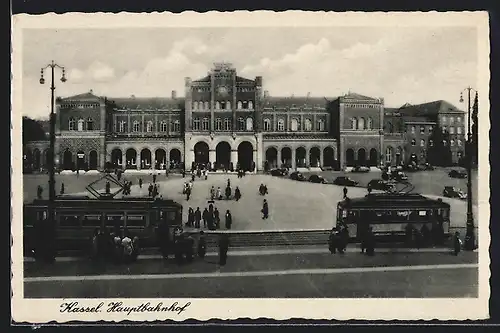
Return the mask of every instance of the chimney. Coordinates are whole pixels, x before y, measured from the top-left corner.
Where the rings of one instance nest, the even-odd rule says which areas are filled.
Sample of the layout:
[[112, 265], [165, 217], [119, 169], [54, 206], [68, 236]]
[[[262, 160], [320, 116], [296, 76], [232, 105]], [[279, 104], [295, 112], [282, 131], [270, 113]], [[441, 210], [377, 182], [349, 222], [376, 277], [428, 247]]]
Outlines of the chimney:
[[90, 94], [93, 94], [93, 89], [91, 89], [89, 90]]
[[264, 92], [264, 98], [268, 98], [269, 96], [269, 92], [270, 91], [266, 90]]
[[171, 97], [172, 99], [176, 99], [177, 95], [175, 90], [172, 90], [171, 93]]

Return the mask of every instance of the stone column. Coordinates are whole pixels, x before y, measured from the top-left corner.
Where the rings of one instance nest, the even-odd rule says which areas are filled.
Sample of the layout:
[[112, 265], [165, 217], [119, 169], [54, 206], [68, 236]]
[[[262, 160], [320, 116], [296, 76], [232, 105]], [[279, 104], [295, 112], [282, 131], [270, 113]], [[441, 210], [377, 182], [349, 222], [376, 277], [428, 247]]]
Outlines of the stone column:
[[214, 149], [210, 149], [209, 152], [209, 161], [213, 167], [213, 163], [216, 162], [216, 150]]
[[122, 164], [122, 168], [125, 168], [126, 166], [126, 151], [124, 151], [126, 150], [122, 151], [122, 158], [121, 162]]
[[258, 157], [258, 153], [257, 149], [254, 149], [253, 152], [252, 159], [256, 166], [255, 171], [261, 170], [260, 165], [263, 163], [260, 163], [260, 158]]
[[320, 149], [319, 159], [320, 167], [323, 167], [324, 165], [324, 149], [322, 149], [321, 151]]
[[310, 167], [310, 149], [308, 150], [306, 149], [305, 159], [306, 167]]
[[292, 162], [291, 160], [292, 169], [296, 170], [296, 150], [292, 148], [291, 151], [291, 152], [292, 157], [291, 155]]
[[277, 167], [280, 167], [282, 163], [281, 149], [278, 148], [277, 151]]
[[238, 162], [238, 151], [236, 150], [231, 150], [230, 162], [233, 164], [233, 168], [236, 168], [236, 166]]
[[141, 151], [137, 152], [136, 157], [136, 166], [137, 170], [140, 170], [141, 168], [141, 159], [140, 152]]

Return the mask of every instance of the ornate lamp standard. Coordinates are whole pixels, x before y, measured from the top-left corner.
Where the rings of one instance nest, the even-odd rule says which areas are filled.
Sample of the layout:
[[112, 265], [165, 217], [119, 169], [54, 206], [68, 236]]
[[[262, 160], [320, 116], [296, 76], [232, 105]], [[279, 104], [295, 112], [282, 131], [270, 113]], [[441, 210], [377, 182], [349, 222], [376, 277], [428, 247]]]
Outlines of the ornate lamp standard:
[[54, 80], [54, 72], [56, 67], [62, 70], [61, 82], [66, 82], [65, 72], [65, 68], [57, 64], [52, 60], [51, 63], [41, 69], [41, 76], [39, 81], [41, 85], [45, 83], [44, 75], [44, 71], [49, 68], [51, 69], [51, 102], [50, 125], [50, 143], [48, 155], [49, 179], [49, 194], [48, 219], [49, 223], [54, 224], [55, 220], [54, 203], [56, 194], [55, 189], [55, 127], [54, 98], [55, 87]]
[[472, 151], [471, 114], [471, 91], [475, 91], [477, 94], [477, 91], [471, 87], [467, 87], [461, 92], [460, 97], [460, 103], [464, 102], [463, 92], [467, 91], [467, 95], [468, 127], [467, 134], [466, 147], [467, 181], [467, 211], [466, 232], [464, 248], [470, 251], [474, 250], [476, 247], [476, 242], [474, 228], [474, 219], [473, 215], [472, 194]]

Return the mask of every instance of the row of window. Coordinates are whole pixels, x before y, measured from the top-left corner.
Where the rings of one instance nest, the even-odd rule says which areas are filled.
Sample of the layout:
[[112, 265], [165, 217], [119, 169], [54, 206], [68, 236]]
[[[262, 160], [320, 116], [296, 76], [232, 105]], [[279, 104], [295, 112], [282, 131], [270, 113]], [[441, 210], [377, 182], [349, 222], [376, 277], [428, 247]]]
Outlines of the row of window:
[[[221, 120], [221, 118], [215, 118], [215, 130], [223, 131], [230, 131], [232, 126], [231, 118], [224, 118], [224, 121]], [[246, 120], [243, 118], [238, 118], [237, 123], [237, 130], [242, 131], [253, 131], [253, 118], [246, 118]], [[198, 117], [193, 120], [193, 130], [197, 131], [201, 130], [204, 131], [208, 131], [210, 128], [209, 118], [203, 118], [201, 121]]]
[[69, 130], [72, 131], [78, 130], [79, 131], [83, 131], [87, 130], [90, 131], [94, 130], [94, 123], [92, 118], [88, 118], [86, 121], [80, 118], [77, 122], [74, 118], [70, 118], [69, 121]]
[[[442, 132], [444, 133], [455, 134], [455, 127], [449, 127], [443, 126], [442, 128]], [[464, 133], [463, 128], [461, 127], [456, 127], [456, 134], [460, 134]]]
[[352, 108], [378, 108], [378, 105], [374, 104], [344, 104], [345, 107]]
[[[210, 110], [210, 104], [208, 101], [202, 102], [204, 101], [194, 101], [192, 104], [192, 109], [195, 110]], [[230, 110], [231, 108], [231, 102], [229, 101], [216, 101], [215, 104], [215, 110]], [[251, 101], [238, 101], [237, 104], [237, 109], [246, 109], [253, 110], [253, 102]]]
[[[425, 140], [421, 139], [420, 142], [420, 146], [424, 148], [426, 143]], [[463, 143], [462, 140], [457, 140], [456, 142], [457, 146], [459, 146], [461, 147]], [[451, 139], [449, 143], [451, 147], [455, 145], [455, 140]], [[414, 139], [411, 140], [411, 145], [414, 146], [416, 146], [416, 140]], [[448, 145], [448, 141], [447, 140], [443, 140], [443, 146], [447, 146]], [[429, 146], [431, 146], [431, 148], [434, 144], [432, 139], [430, 140], [429, 141]]]
[[451, 116], [447, 117], [448, 116], [442, 116], [441, 121], [442, 119], [442, 125], [447, 124], [453, 125], [455, 121], [455, 119], [457, 123], [460, 124], [462, 123], [462, 117], [455, 117]]
[[[181, 128], [180, 120], [176, 120], [170, 123], [170, 132], [180, 132]], [[128, 122], [123, 120], [118, 122], [118, 129], [117, 127], [118, 132], [123, 133], [128, 132]], [[132, 124], [132, 132], [143, 132], [141, 122], [136, 120]], [[161, 121], [159, 124], [159, 132], [167, 132], [168, 128], [168, 125], [166, 121]], [[153, 121], [147, 121], [146, 124], [145, 132], [153, 132], [154, 130]]]
[[[426, 130], [425, 126], [420, 126], [420, 134], [425, 134]], [[415, 134], [416, 132], [416, 128], [415, 126], [411, 126], [410, 129], [411, 134]], [[433, 131], [433, 126], [429, 126], [428, 128], [428, 132], [430, 135]]]
[[79, 109], [92, 108], [96, 108], [100, 107], [100, 104], [96, 103], [75, 103], [71, 104], [61, 104], [60, 107], [62, 109]]
[[[291, 118], [290, 131], [298, 131], [300, 126], [300, 121], [296, 118]], [[311, 120], [306, 118], [304, 121], [304, 125], [302, 128], [303, 131], [313, 131], [313, 125]], [[322, 118], [316, 121], [316, 131], [325, 131], [325, 122]], [[285, 131], [285, 119], [278, 119], [276, 131]], [[263, 121], [264, 127], [264, 131], [272, 131], [271, 120], [267, 118]]]
[[351, 118], [351, 129], [356, 130], [371, 130], [373, 126], [373, 121], [371, 117], [369, 117], [366, 119], [362, 117], [358, 118], [354, 117], [355, 118]]

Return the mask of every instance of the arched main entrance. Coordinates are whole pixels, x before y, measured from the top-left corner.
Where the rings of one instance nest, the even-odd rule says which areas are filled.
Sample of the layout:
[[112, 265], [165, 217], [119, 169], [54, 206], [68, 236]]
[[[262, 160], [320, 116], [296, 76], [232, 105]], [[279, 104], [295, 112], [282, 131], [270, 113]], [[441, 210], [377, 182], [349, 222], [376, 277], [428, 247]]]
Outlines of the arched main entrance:
[[352, 149], [347, 149], [346, 152], [346, 166], [350, 167], [354, 166], [355, 161], [354, 154], [354, 150]]
[[162, 170], [166, 168], [166, 152], [164, 149], [160, 148], [155, 151], [155, 169], [159, 169]]
[[360, 148], [358, 151], [357, 165], [358, 164], [360, 166], [366, 166], [366, 150], [364, 148]]
[[129, 169], [136, 169], [137, 167], [136, 163], [137, 159], [137, 152], [132, 148], [131, 148], [126, 151], [126, 168]]
[[304, 147], [300, 147], [296, 149], [296, 166], [299, 167], [306, 167], [306, 150]]
[[72, 170], [73, 168], [72, 154], [71, 151], [67, 150], [66, 149], [63, 155], [63, 161], [62, 165], [64, 170]]
[[89, 154], [89, 169], [92, 170], [96, 170], [98, 165], [98, 156], [96, 151], [95, 150], [91, 150]]
[[369, 158], [370, 162], [370, 166], [377, 166], [378, 164], [378, 153], [376, 149], [375, 148], [371, 148], [373, 149], [370, 149]]
[[396, 165], [398, 166], [402, 164], [402, 151], [401, 147], [397, 147], [396, 152]]
[[180, 164], [182, 162], [181, 159], [181, 151], [178, 149], [175, 148], [170, 150], [169, 157], [170, 163], [173, 168], [177, 168]]
[[313, 167], [320, 167], [320, 158], [321, 152], [319, 148], [317, 147], [313, 147], [310, 149], [309, 156], [310, 166]]
[[141, 169], [150, 169], [152, 166], [151, 161], [152, 163], [152, 159], [151, 152], [149, 149], [145, 148], [141, 151], [140, 157], [141, 163]]
[[209, 160], [209, 147], [207, 143], [203, 142], [199, 142], [195, 144], [194, 149], [194, 163], [197, 164], [208, 164]]
[[224, 141], [221, 141], [216, 147], [216, 168], [219, 169], [229, 169], [230, 165], [231, 152], [231, 148], [230, 144]]
[[266, 150], [266, 152], [265, 159], [267, 163], [268, 169], [276, 168], [278, 167], [277, 154], [278, 153], [276, 148], [272, 147], [271, 147]]
[[334, 149], [331, 147], [325, 147], [323, 151], [323, 166], [327, 167], [331, 167], [333, 168], [335, 167], [334, 162], [335, 162]]
[[78, 151], [77, 154], [77, 170], [85, 170], [86, 168], [86, 157], [84, 152], [82, 151]]
[[111, 161], [112, 165], [114, 168], [118, 168], [122, 166], [123, 161], [122, 160], [122, 152], [120, 149], [116, 148], [112, 150], [111, 155]]
[[238, 159], [239, 167], [245, 171], [253, 171], [253, 147], [251, 143], [247, 141], [244, 141], [239, 144], [238, 149]]
[[40, 169], [40, 165], [41, 157], [40, 150], [36, 148], [35, 148], [33, 152], [33, 170], [38, 170]]
[[287, 147], [283, 147], [281, 151], [281, 163], [290, 168], [292, 165], [292, 152], [291, 148]]

